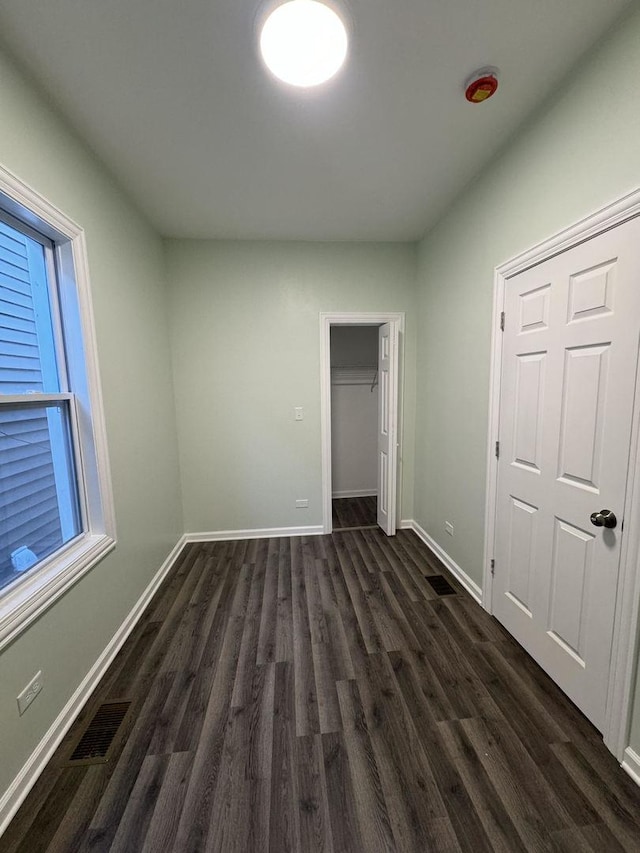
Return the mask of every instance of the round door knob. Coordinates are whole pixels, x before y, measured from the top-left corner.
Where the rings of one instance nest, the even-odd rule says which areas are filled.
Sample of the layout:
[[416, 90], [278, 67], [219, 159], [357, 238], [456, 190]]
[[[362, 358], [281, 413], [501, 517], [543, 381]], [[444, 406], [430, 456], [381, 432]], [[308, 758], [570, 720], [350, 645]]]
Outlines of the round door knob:
[[617, 519], [615, 515], [611, 510], [604, 509], [599, 512], [595, 512], [591, 514], [590, 519], [592, 524], [598, 527], [603, 527], [611, 529], [616, 527], [617, 523]]

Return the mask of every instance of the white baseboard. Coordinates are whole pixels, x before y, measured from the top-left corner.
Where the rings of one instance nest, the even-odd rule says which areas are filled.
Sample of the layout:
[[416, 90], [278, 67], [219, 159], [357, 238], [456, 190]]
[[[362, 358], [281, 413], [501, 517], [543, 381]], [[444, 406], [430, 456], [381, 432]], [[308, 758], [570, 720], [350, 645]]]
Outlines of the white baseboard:
[[631, 747], [627, 747], [624, 753], [624, 757], [621, 766], [633, 780], [636, 784], [640, 786], [640, 755], [636, 752]]
[[186, 539], [183, 535], [178, 541], [104, 650], [81, 682], [7, 790], [0, 798], [0, 836], [1, 836], [40, 775], [48, 762], [104, 675], [110, 665], [144, 612], [147, 606], [186, 543]]
[[335, 498], [364, 497], [372, 496], [377, 497], [377, 489], [362, 489], [360, 490], [345, 490], [332, 492], [332, 497]]
[[399, 526], [412, 529], [435, 554], [448, 570], [461, 584], [478, 603], [482, 604], [482, 589], [446, 552], [414, 519], [409, 522], [401, 522]]
[[297, 536], [323, 535], [324, 530], [322, 525], [311, 525], [309, 526], [236, 530], [217, 531], [186, 533], [184, 537], [185, 542], [191, 543], [196, 542], [239, 540], [261, 538], [290, 537]]
[[414, 529], [414, 521], [410, 519], [404, 519], [399, 521], [398, 525], [397, 525], [399, 529]]

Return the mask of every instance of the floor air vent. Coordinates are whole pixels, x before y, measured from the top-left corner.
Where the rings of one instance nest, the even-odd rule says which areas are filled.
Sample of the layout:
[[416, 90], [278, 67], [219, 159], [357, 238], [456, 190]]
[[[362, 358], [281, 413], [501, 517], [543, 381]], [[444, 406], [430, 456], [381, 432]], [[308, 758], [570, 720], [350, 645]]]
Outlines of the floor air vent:
[[106, 763], [109, 759], [108, 752], [116, 734], [130, 706], [131, 702], [113, 702], [101, 705], [76, 746], [69, 760], [68, 764], [89, 764]]
[[425, 578], [429, 583], [435, 592], [440, 596], [456, 594], [456, 590], [452, 587], [444, 576], [440, 575], [425, 575]]

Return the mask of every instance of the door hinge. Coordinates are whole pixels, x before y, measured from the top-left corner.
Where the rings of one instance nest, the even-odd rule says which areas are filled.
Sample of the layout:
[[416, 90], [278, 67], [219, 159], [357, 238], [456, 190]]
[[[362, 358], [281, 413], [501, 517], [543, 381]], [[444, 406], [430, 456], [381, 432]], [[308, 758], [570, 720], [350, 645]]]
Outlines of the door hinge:
[[505, 327], [505, 313], [506, 312], [502, 311], [500, 317], [500, 328], [504, 333]]
[[490, 564], [491, 571], [491, 575], [494, 576], [495, 574], [495, 559], [491, 559]]
[[499, 459], [500, 453], [500, 443], [501, 442], [497, 441], [495, 443], [495, 455], [497, 459]]

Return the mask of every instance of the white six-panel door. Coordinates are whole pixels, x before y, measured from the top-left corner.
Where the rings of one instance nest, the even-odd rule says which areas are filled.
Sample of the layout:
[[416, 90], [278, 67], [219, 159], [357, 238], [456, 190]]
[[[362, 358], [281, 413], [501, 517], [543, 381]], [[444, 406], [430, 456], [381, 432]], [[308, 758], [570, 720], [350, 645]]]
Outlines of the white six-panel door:
[[[493, 612], [599, 729], [604, 723], [629, 452], [640, 327], [640, 219], [621, 225], [506, 281], [501, 397]], [[590, 514], [607, 509], [617, 514], [617, 527], [610, 529], [593, 525]]]
[[397, 331], [394, 324], [386, 323], [379, 327], [378, 344], [378, 378], [379, 382], [378, 405], [378, 435], [377, 454], [378, 458], [377, 491], [377, 523], [387, 535], [396, 535], [396, 478], [397, 430], [397, 379], [398, 375], [397, 352]]

